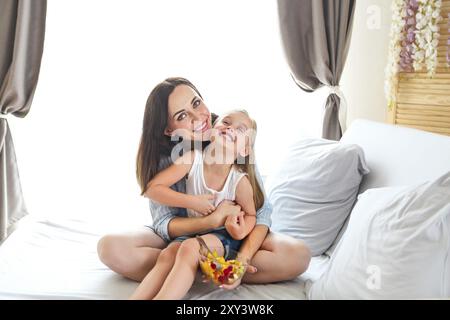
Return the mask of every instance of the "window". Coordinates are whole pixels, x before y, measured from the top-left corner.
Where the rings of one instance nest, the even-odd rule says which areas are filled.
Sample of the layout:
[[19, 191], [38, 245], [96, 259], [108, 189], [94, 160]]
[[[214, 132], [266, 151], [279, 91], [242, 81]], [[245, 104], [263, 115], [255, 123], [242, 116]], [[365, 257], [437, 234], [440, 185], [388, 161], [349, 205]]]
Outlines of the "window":
[[115, 221], [135, 223], [149, 220], [147, 200], [139, 196], [139, 190], [135, 176], [135, 160], [141, 129], [145, 103], [150, 90], [160, 81], [169, 76], [182, 76], [188, 78], [198, 87], [211, 111], [218, 113], [235, 108], [246, 108], [258, 124], [256, 158], [261, 172], [267, 176], [276, 168], [280, 155], [290, 143], [301, 137], [320, 136], [324, 95], [321, 91], [314, 94], [303, 93], [292, 81], [284, 58], [279, 36], [276, 1], [248, 0], [244, 1], [172, 0], [147, 1], [89, 0], [50, 1], [48, 5], [45, 45], [40, 77], [30, 114], [25, 119], [11, 119], [24, 196], [30, 213], [65, 215], [97, 219], [105, 224]]

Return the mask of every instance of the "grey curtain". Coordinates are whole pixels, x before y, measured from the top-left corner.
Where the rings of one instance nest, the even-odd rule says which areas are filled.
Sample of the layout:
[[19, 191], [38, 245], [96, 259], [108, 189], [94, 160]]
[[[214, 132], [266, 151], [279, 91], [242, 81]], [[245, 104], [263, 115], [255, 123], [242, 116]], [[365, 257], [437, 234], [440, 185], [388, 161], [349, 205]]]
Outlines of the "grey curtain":
[[0, 242], [5, 239], [10, 232], [14, 223], [27, 214], [22, 192], [13, 142], [7, 118], [12, 115], [22, 118], [26, 116], [29, 111], [34, 93], [37, 84], [43, 48], [47, 0], [0, 0]]
[[305, 91], [312, 92], [325, 85], [330, 87], [330, 93], [325, 104], [325, 112], [323, 124], [323, 137], [327, 139], [339, 140], [343, 134], [339, 120], [339, 109], [344, 96], [339, 88], [339, 83], [349, 48], [355, 5], [355, 0], [278, 0], [278, 10], [281, 36], [285, 54], [294, 80], [299, 87]]

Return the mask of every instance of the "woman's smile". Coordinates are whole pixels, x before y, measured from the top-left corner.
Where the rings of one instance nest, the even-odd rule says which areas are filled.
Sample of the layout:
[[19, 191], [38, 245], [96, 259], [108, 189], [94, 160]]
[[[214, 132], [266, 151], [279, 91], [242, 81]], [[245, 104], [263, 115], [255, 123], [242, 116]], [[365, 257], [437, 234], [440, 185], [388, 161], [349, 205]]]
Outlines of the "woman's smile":
[[210, 129], [210, 124], [209, 117], [206, 118], [206, 119], [195, 127], [193, 131], [196, 132], [200, 132], [202, 133], [209, 129]]

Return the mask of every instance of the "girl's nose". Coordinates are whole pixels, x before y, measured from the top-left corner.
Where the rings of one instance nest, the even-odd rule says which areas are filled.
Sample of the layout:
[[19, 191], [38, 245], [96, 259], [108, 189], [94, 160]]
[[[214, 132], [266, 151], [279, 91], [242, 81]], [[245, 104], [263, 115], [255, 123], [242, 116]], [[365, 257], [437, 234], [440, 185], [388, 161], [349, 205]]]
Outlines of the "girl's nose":
[[234, 137], [235, 135], [235, 131], [233, 127], [231, 126], [227, 126], [225, 129], [225, 133], [230, 134]]

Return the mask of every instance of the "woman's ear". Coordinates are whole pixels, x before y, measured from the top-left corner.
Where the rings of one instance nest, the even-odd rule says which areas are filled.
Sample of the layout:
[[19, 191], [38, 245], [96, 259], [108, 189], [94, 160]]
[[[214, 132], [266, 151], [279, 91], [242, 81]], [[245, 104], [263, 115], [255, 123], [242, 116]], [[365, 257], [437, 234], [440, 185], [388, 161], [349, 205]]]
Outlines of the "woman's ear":
[[164, 135], [171, 137], [173, 132], [173, 130], [172, 130], [167, 127], [166, 127], [164, 131]]

